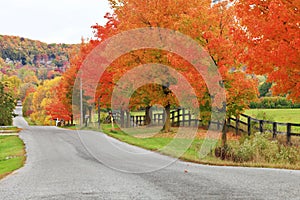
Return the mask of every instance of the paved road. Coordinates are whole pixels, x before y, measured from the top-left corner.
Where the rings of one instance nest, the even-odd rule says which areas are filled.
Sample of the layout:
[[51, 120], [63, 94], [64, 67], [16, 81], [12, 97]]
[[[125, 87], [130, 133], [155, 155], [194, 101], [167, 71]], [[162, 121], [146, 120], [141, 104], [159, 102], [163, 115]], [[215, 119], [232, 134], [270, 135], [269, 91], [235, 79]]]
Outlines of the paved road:
[[[199, 165], [178, 161], [169, 166], [150, 173], [142, 173], [141, 168], [150, 170], [165, 162], [171, 162], [172, 159], [158, 154], [149, 152], [117, 141], [95, 132], [85, 131], [80, 132], [65, 130], [54, 127], [29, 127], [22, 117], [16, 117], [14, 123], [24, 129], [20, 134], [27, 146], [27, 161], [25, 166], [11, 175], [0, 181], [0, 199], [6, 200], [25, 199], [151, 199], [300, 199], [300, 171], [269, 169], [222, 167]], [[140, 153], [148, 159], [137, 158], [142, 160], [138, 163], [136, 158], [132, 159], [128, 157], [128, 153]], [[118, 168], [137, 173], [125, 173], [111, 168]], [[126, 153], [118, 152], [115, 147], [126, 149]], [[184, 173], [186, 168], [189, 173]], [[87, 149], [83, 144], [88, 145]], [[113, 144], [113, 147], [107, 143]]]

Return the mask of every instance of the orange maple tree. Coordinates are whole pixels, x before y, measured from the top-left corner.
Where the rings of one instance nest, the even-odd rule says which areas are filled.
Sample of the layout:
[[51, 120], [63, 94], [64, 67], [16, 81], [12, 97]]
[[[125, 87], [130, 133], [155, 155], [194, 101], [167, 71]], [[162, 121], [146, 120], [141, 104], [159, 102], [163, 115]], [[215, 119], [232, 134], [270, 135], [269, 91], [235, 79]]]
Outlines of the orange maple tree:
[[250, 73], [268, 75], [268, 81], [274, 83], [272, 90], [273, 94], [277, 94], [286, 95], [295, 101], [300, 101], [300, 23], [300, 1], [280, 0], [237, 0], [234, 6], [237, 19], [236, 18], [235, 38], [240, 43], [245, 45], [246, 47], [240, 54], [243, 62], [247, 64], [247, 71]]
[[[211, 7], [211, 1], [147, 1], [147, 3], [143, 4], [136, 0], [130, 0], [120, 4], [118, 1], [110, 1], [114, 10], [114, 15], [110, 16], [115, 18], [116, 24], [113, 32], [109, 32], [113, 35], [120, 32], [136, 28], [151, 27], [159, 27], [173, 29], [177, 30], [193, 38], [208, 51], [212, 59], [218, 67], [223, 77], [227, 91], [227, 111], [228, 116], [239, 114], [246, 108], [249, 101], [256, 97], [256, 82], [249, 78], [241, 68], [242, 64], [238, 61], [239, 52], [243, 50], [244, 46], [238, 46], [234, 39], [234, 35], [232, 35], [232, 25], [234, 21], [233, 8], [227, 6], [227, 1]], [[194, 70], [192, 66], [179, 56], [157, 50], [155, 54], [160, 55], [155, 58], [148, 57], [146, 51], [136, 51], [132, 53], [136, 65], [149, 61], [159, 63], [170, 65], [182, 73], [190, 82], [196, 90], [203, 109], [207, 108], [207, 103], [210, 98], [204, 82], [200, 75]], [[102, 37], [104, 28], [101, 26], [95, 26], [97, 37]], [[244, 90], [240, 85], [246, 86], [250, 90]], [[118, 66], [124, 68], [127, 63], [124, 63]]]
[[[171, 29], [179, 31], [192, 38], [208, 51], [211, 58], [219, 70], [224, 80], [227, 91], [227, 115], [238, 114], [242, 112], [248, 105], [249, 101], [255, 98], [257, 93], [255, 80], [249, 78], [243, 69], [243, 63], [240, 58], [240, 53], [244, 50], [246, 45], [242, 43], [236, 43], [232, 25], [235, 20], [232, 7], [227, 6], [227, 1], [211, 7], [211, 0], [200, 1], [192, 0], [188, 1], [180, 0], [176, 1], [170, 0], [150, 0], [145, 3], [135, 0], [122, 1], [110, 0], [113, 10], [113, 14], [106, 14], [108, 21], [103, 27], [97, 24], [93, 27], [95, 31], [96, 41], [91, 41], [85, 48], [81, 49], [81, 53], [71, 61], [71, 68], [62, 78], [62, 96], [67, 99], [64, 103], [66, 107], [71, 102], [70, 93], [74, 84], [75, 76], [87, 55], [98, 44], [119, 33], [137, 28], [156, 27]], [[147, 63], [158, 63], [171, 66], [185, 77], [195, 90], [203, 112], [209, 115], [210, 111], [210, 96], [202, 77], [192, 65], [178, 55], [160, 50], [154, 49], [143, 49], [132, 51], [116, 59], [104, 73], [99, 81], [95, 97], [92, 96], [94, 91], [90, 91], [91, 88], [85, 87], [85, 96], [91, 96], [87, 102], [91, 104], [100, 99], [102, 104], [109, 107], [111, 95], [114, 87], [122, 76], [128, 71], [140, 65]], [[169, 111], [172, 104], [177, 105], [173, 96], [167, 95], [167, 91], [160, 96], [157, 91], [164, 91], [163, 85], [157, 90], [150, 92], [153, 86], [146, 86], [139, 89], [138, 93], [131, 102], [133, 107], [143, 106], [148, 107], [156, 103], [162, 104]], [[93, 76], [92, 70], [83, 76]], [[165, 130], [169, 131], [168, 125]], [[146, 99], [147, 97], [149, 101], [142, 101]], [[71, 111], [70, 106], [67, 110]]]

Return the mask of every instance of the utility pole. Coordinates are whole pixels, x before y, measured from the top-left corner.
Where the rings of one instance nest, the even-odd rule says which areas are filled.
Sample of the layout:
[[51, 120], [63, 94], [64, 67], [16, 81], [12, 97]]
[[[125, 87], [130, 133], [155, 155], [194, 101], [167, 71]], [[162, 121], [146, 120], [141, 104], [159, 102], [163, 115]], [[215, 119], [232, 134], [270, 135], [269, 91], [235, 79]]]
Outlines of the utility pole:
[[101, 124], [100, 119], [100, 95], [98, 98], [98, 129], [100, 129], [100, 122]]
[[83, 122], [84, 119], [83, 112], [83, 98], [82, 83], [82, 77], [80, 77], [80, 127], [84, 126], [83, 125], [84, 120]]

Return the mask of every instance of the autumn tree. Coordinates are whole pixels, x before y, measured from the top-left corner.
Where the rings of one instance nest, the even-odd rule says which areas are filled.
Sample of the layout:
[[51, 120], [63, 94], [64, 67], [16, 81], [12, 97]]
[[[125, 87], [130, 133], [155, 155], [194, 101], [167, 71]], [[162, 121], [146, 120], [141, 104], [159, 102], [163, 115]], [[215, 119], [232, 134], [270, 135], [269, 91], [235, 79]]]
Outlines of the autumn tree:
[[280, 0], [236, 0], [234, 5], [236, 20], [236, 26], [234, 30], [236, 42], [237, 41], [245, 46], [244, 50], [240, 52], [241, 61], [247, 64], [247, 72], [258, 74], [267, 75], [268, 79], [268, 82], [272, 83], [272, 94], [282, 95], [286, 95], [295, 101], [300, 101], [300, 64], [300, 28], [299, 24], [300, 18], [300, 1]]
[[20, 92], [19, 97], [22, 102], [23, 102], [26, 97], [31, 93], [35, 92], [36, 88], [36, 85], [31, 83], [24, 83], [22, 84], [21, 84], [20, 88]]
[[6, 84], [8, 87], [8, 91], [16, 101], [19, 97], [20, 92], [21, 80], [16, 76], [5, 76], [5, 74], [2, 78], [2, 82], [6, 83]]
[[[156, 4], [154, 1], [150, 1], [145, 4], [141, 4], [136, 1], [129, 1], [122, 5], [115, 1], [111, 1], [112, 6], [114, 9], [114, 15], [107, 15], [109, 20], [106, 26], [93, 26], [97, 31], [96, 33], [97, 37], [101, 40], [114, 35], [120, 32], [136, 28], [153, 27], [164, 27], [169, 28], [175, 21], [179, 19], [176, 15], [180, 16], [180, 12], [183, 13], [186, 7], [184, 1], [179, 1], [178, 5], [174, 5], [174, 1], [159, 1]], [[131, 53], [119, 59], [119, 65], [114, 69], [118, 72], [115, 75], [114, 82], [118, 82], [118, 77], [121, 77], [125, 70], [129, 70], [140, 64], [147, 63], [159, 63], [169, 65], [171, 65], [167, 57], [168, 54], [159, 50], [139, 50]], [[169, 118], [171, 99], [167, 100], [169, 95], [169, 91], [168, 87], [173, 83], [166, 82], [161, 86], [162, 96], [159, 98], [164, 106], [167, 114], [167, 118]], [[165, 132], [170, 130], [169, 120], [166, 121]], [[135, 10], [137, 15], [136, 15], [130, 11]], [[149, 109], [150, 104], [145, 106]], [[169, 12], [166, 13], [167, 9]]]
[[52, 80], [45, 80], [43, 84], [39, 86], [33, 95], [32, 100], [32, 113], [30, 114], [30, 118], [35, 122], [38, 124], [48, 125], [50, 124], [52, 119], [55, 119], [49, 114], [53, 114], [48, 112], [47, 111], [48, 106], [52, 104], [57, 99], [56, 92], [51, 88], [55, 88], [58, 85], [61, 78], [59, 77], [56, 78]]
[[[148, 1], [144, 5], [136, 0], [130, 0], [125, 2], [111, 1], [112, 6], [114, 10], [114, 14], [109, 16], [115, 20], [110, 19], [114, 31], [105, 31], [105, 34], [112, 35], [124, 31], [136, 28], [155, 27], [159, 27], [177, 30], [193, 38], [210, 53], [211, 58], [218, 67], [224, 80], [227, 91], [227, 111], [227, 115], [229, 118], [232, 114], [237, 115], [247, 108], [247, 102], [256, 97], [255, 81], [252, 81], [241, 69], [242, 64], [238, 59], [238, 52], [244, 49], [244, 46], [238, 46], [235, 42], [234, 37], [231, 33], [232, 27], [234, 20], [233, 9], [225, 2], [212, 6], [210, 1]], [[131, 52], [131, 54], [134, 65], [152, 62], [170, 65], [185, 75], [197, 91], [199, 99], [203, 108], [210, 114], [209, 107], [210, 97], [206, 88], [205, 83], [195, 70], [192, 70], [192, 66], [176, 55], [158, 50], [154, 51], [155, 57], [144, 56], [149, 55], [149, 51], [139, 51]], [[97, 31], [97, 36], [102, 39], [105, 27], [99, 26], [93, 26]], [[127, 62], [125, 62], [117, 67], [130, 69]], [[243, 86], [247, 86], [250, 90], [245, 90], [239, 86], [241, 81]]]
[[73, 120], [74, 118], [73, 113], [72, 106], [76, 106], [72, 100], [73, 96], [73, 91], [79, 93], [79, 88], [74, 87], [75, 85], [75, 81], [78, 75], [78, 72], [82, 64], [86, 57], [97, 44], [97, 41], [88, 41], [86, 44], [83, 39], [79, 51], [75, 50], [72, 52], [70, 52], [70, 66], [62, 76], [60, 81], [58, 85], [51, 90], [56, 91], [57, 97], [53, 104], [51, 104], [52, 108], [48, 107], [49, 112], [52, 112], [55, 117], [66, 120], [71, 120], [71, 124], [73, 124]]
[[29, 117], [33, 112], [33, 107], [32, 103], [34, 92], [30, 93], [28, 93], [24, 99], [22, 105], [22, 112], [24, 117]]

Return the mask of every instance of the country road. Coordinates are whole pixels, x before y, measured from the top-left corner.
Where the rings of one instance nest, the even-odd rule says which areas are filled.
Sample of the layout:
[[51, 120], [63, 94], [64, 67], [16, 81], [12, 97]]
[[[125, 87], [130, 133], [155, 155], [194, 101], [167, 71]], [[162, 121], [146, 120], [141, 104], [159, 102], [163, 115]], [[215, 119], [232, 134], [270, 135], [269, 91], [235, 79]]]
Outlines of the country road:
[[[206, 166], [179, 161], [155, 171], [143, 174], [143, 169], [149, 169], [174, 161], [171, 158], [122, 143], [97, 132], [87, 131], [73, 131], [61, 129], [54, 127], [30, 127], [21, 116], [14, 119], [14, 124], [24, 129], [20, 134], [26, 145], [27, 159], [25, 166], [7, 177], [0, 181], [0, 199], [6, 200], [39, 199], [156, 199], [275, 199], [300, 199], [300, 171], [271, 169], [228, 167]], [[147, 155], [132, 159], [128, 157], [129, 153], [141, 153], [138, 155]], [[118, 151], [115, 147], [125, 149], [129, 152]], [[118, 167], [128, 172], [113, 169]], [[136, 171], [138, 173], [127, 173]]]

